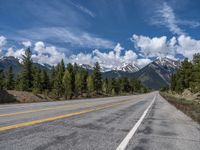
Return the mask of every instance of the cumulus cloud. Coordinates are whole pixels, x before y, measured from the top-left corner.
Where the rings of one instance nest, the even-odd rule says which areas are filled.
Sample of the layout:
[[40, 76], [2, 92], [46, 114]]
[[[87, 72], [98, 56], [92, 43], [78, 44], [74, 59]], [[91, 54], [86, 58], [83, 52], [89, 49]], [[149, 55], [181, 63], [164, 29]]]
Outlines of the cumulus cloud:
[[[102, 67], [108, 69], [116, 69], [120, 68], [123, 64], [135, 64], [137, 63], [141, 65], [139, 66], [143, 66], [144, 64], [145, 63], [139, 63], [141, 62], [137, 61], [138, 56], [137, 55], [133, 50], [124, 50], [124, 48], [118, 43], [113, 50], [111, 50], [107, 52], [101, 52], [100, 50], [96, 49], [90, 54], [86, 54], [80, 53], [76, 55], [72, 55], [68, 60], [70, 62], [75, 62], [79, 64], [87, 64], [92, 65], [96, 62], [99, 62]], [[123, 50], [125, 52], [122, 54]]]
[[194, 54], [196, 53], [200, 53], [200, 40], [198, 40], [194, 39], [189, 36], [186, 36], [182, 35], [177, 38], [178, 44], [177, 49], [177, 53], [179, 53], [188, 58], [191, 60]]
[[192, 37], [184, 35], [181, 35], [177, 37], [173, 37], [169, 39], [168, 40], [166, 36], [159, 37], [155, 37], [149, 38], [151, 37], [143, 36], [133, 35], [131, 39], [133, 41], [134, 45], [139, 52], [141, 56], [146, 57], [144, 58], [159, 57], [166, 57], [170, 58], [175, 59], [176, 55], [179, 54], [190, 59], [190, 61], [195, 53], [200, 53], [200, 40], [194, 39]]
[[60, 52], [55, 48], [57, 47], [51, 46], [46, 46], [43, 41], [39, 41], [35, 43], [34, 48], [35, 53], [32, 55], [33, 61], [43, 64], [45, 64], [56, 65], [59, 61], [60, 63], [61, 59], [66, 60], [66, 57], [64, 53]]
[[24, 41], [23, 40], [22, 45], [24, 45], [24, 47], [31, 47], [32, 45], [31, 41]]
[[20, 59], [23, 57], [21, 56], [25, 54], [25, 49], [24, 48], [16, 50], [15, 51], [12, 47], [8, 49], [5, 55], [6, 56], [12, 56]]
[[138, 49], [138, 50], [143, 57], [159, 57], [174, 56], [175, 54], [175, 50], [176, 38], [174, 37], [167, 41], [167, 37], [166, 36], [158, 37], [152, 37], [152, 38], [145, 36], [140, 35], [140, 36], [134, 34], [131, 39], [133, 42], [136, 49]]

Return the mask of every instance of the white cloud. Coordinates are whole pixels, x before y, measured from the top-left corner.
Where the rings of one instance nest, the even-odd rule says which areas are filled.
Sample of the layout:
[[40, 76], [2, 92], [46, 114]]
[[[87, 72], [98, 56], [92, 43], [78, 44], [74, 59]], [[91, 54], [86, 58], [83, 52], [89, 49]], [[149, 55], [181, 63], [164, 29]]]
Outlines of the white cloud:
[[189, 36], [186, 36], [182, 35], [177, 38], [178, 44], [177, 49], [177, 53], [179, 53], [186, 57], [187, 57], [191, 60], [192, 58], [195, 53], [200, 53], [200, 40], [193, 39]]
[[25, 49], [24, 48], [16, 50], [15, 52], [12, 47], [10, 49], [9, 47], [5, 55], [6, 56], [12, 56], [16, 58], [19, 58], [20, 62], [22, 61], [22, 55], [26, 54], [25, 53]]
[[[75, 62], [79, 64], [87, 64], [92, 65], [96, 62], [99, 62], [102, 67], [108, 69], [116, 69], [122, 67], [122, 66], [124, 63], [129, 64], [136, 64], [141, 62], [138, 61], [137, 60], [138, 56], [137, 55], [134, 51], [130, 50], [126, 50], [124, 53], [124, 55], [122, 55], [122, 51], [125, 49], [118, 43], [113, 50], [111, 50], [107, 52], [101, 52], [100, 50], [96, 49], [90, 54], [86, 54], [80, 53], [76, 55], [71, 55], [73, 56], [69, 57], [68, 62]], [[143, 64], [142, 63], [140, 65], [141, 67], [144, 63]]]
[[0, 36], [0, 57], [2, 57], [3, 56], [2, 51], [3, 46], [5, 45], [7, 41], [5, 37], [4, 36]]
[[133, 35], [131, 39], [133, 41], [134, 45], [137, 49], [141, 56], [146, 58], [157, 57], [166, 57], [174, 59], [176, 59], [176, 54], [180, 54], [190, 59], [191, 60], [192, 59], [194, 54], [196, 53], [200, 53], [200, 40], [193, 39], [193, 38], [189, 36], [181, 35], [177, 37], [172, 37], [172, 38], [168, 40], [167, 37], [164, 36], [160, 37], [155, 37], [151, 38], [146, 36], [143, 36]]
[[140, 36], [134, 34], [131, 39], [133, 41], [135, 48], [139, 51], [141, 56], [146, 57], [160, 57], [171, 56], [175, 55], [175, 49], [176, 39], [174, 37], [168, 41], [166, 36], [158, 37], [154, 37], [152, 38], [145, 36], [140, 35]]
[[64, 53], [60, 52], [55, 48], [57, 47], [51, 46], [46, 46], [43, 41], [39, 41], [35, 43], [34, 49], [35, 53], [34, 52], [32, 56], [33, 60], [34, 61], [42, 64], [46, 64], [55, 65], [59, 62], [62, 60], [60, 59], [66, 60], [66, 57]]
[[74, 6], [83, 12], [94, 18], [95, 16], [95, 14], [91, 11], [85, 7], [83, 7], [83, 6], [78, 4], [72, 3], [73, 7]]
[[1, 47], [5, 45], [7, 41], [5, 37], [4, 36], [0, 36], [0, 47]]
[[31, 47], [32, 45], [31, 41], [24, 41], [21, 43], [25, 46], [23, 47]]
[[182, 28], [181, 29], [180, 25], [185, 26], [192, 27], [190, 28], [195, 28], [200, 26], [200, 22], [192, 20], [183, 20], [178, 18], [174, 11], [172, 7], [171, 7], [165, 2], [157, 8], [155, 12], [155, 16], [152, 17], [151, 22], [151, 23], [155, 25], [159, 25], [167, 27], [173, 34], [180, 35], [184, 35], [186, 34]]
[[141, 68], [145, 66], [151, 62], [152, 62], [152, 60], [148, 58], [139, 58], [141, 59], [137, 59], [136, 63], [140, 68], [141, 66]]
[[172, 8], [166, 3], [164, 3], [161, 9], [156, 12], [162, 17], [162, 21], [161, 21], [163, 25], [167, 26], [171, 32], [179, 35], [181, 34], [185, 34], [182, 30], [177, 24], [177, 20], [176, 22], [177, 19]]

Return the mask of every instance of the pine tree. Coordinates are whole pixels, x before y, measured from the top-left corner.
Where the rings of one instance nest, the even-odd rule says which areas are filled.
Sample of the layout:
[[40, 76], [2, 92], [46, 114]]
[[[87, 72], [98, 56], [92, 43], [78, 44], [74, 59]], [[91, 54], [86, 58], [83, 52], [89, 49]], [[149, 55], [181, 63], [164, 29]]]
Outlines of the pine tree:
[[3, 70], [0, 70], [0, 90], [3, 90], [4, 88], [4, 82], [5, 78]]
[[32, 86], [33, 77], [32, 74], [32, 60], [31, 58], [32, 54], [30, 48], [27, 48], [25, 51], [25, 55], [22, 55], [23, 71], [21, 77], [21, 81], [20, 81], [22, 86], [21, 87], [22, 89], [20, 90], [28, 91], [26, 90], [31, 90]]
[[94, 89], [93, 84], [93, 80], [92, 76], [89, 75], [87, 79], [87, 85], [88, 95], [90, 95], [93, 91]]
[[70, 62], [67, 66], [67, 69], [70, 75], [70, 79], [71, 89], [72, 93], [71, 94], [71, 99], [75, 94], [75, 76], [74, 67]]
[[63, 58], [60, 63], [60, 68], [59, 69], [61, 73], [62, 76], [64, 76], [65, 70], [65, 66]]
[[102, 89], [102, 75], [101, 75], [99, 63], [97, 62], [95, 65], [93, 72], [93, 82], [94, 90], [97, 92], [95, 93], [100, 93]]
[[42, 84], [41, 80], [42, 82], [41, 77], [41, 69], [40, 69], [36, 67], [34, 67], [33, 72], [34, 76], [33, 74], [33, 92], [37, 94], [37, 93], [41, 93], [42, 91]]
[[6, 74], [5, 78], [6, 76], [5, 81], [5, 85], [7, 90], [13, 90], [14, 88], [14, 75], [12, 70], [12, 66], [11, 65], [6, 73]]
[[77, 73], [75, 77], [75, 88], [76, 96], [78, 96], [80, 94], [81, 90], [81, 77], [80, 73]]
[[80, 70], [81, 80], [81, 96], [82, 94], [87, 92], [87, 83], [88, 73], [85, 69], [81, 68]]
[[70, 98], [71, 99], [73, 95], [71, 81], [71, 75], [69, 71], [67, 70], [66, 69], [63, 79], [62, 83], [63, 81], [64, 90], [64, 94], [66, 99]]
[[41, 78], [42, 90], [44, 91], [50, 89], [50, 84], [49, 77], [46, 70], [42, 70], [41, 74]]
[[103, 90], [107, 95], [109, 92], [109, 82], [107, 78], [104, 80], [103, 81]]

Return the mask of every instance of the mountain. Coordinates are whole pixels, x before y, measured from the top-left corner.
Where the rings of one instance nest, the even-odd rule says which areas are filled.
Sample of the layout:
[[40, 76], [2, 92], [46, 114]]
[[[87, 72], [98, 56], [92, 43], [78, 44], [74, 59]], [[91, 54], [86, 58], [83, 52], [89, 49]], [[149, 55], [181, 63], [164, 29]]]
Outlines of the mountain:
[[140, 69], [137, 65], [133, 64], [125, 64], [118, 70], [121, 70], [125, 72], [132, 73], [139, 71]]
[[153, 89], [159, 89], [162, 87], [166, 86], [170, 84], [170, 78], [171, 74], [173, 74], [180, 66], [180, 61], [173, 60], [168, 58], [159, 58], [157, 59], [146, 66], [138, 71], [139, 72], [134, 73], [134, 77], [141, 81], [143, 84]]
[[[123, 65], [122, 63], [122, 66], [114, 68], [109, 68], [102, 66], [101, 67], [101, 71], [105, 73], [106, 72], [114, 71], [117, 72], [126, 72], [131, 73], [139, 71], [140, 69], [137, 65], [129, 64], [124, 63]], [[79, 64], [79, 66], [87, 70], [93, 70], [93, 66], [92, 65], [84, 64]]]
[[[22, 65], [19, 61], [19, 59], [12, 56], [7, 56], [9, 57], [4, 57], [0, 58], [0, 70], [8, 70], [8, 69], [11, 65], [13, 69], [13, 73], [16, 74], [22, 71], [23, 67], [22, 69]], [[41, 69], [43, 69], [47, 71], [47, 72], [51, 72], [50, 71], [52, 67], [53, 66], [51, 66], [47, 64], [32, 63], [34, 64], [32, 65], [39, 67]]]
[[18, 59], [14, 57], [11, 56], [7, 57], [2, 57], [0, 60], [0, 70], [8, 70], [9, 66], [12, 66], [13, 70], [13, 73], [16, 74], [22, 70], [22, 66], [19, 62], [19, 59]]
[[[170, 78], [171, 74], [175, 72], [180, 65], [180, 61], [173, 60], [168, 58], [159, 58], [157, 59], [141, 69], [135, 65], [129, 64], [122, 64], [122, 66], [117, 68], [109, 69], [110, 68], [101, 67], [103, 77], [106, 78], [115, 78], [122, 77], [135, 78], [141, 81], [143, 84], [152, 89], [159, 89], [164, 86], [169, 85], [170, 81]], [[9, 56], [11, 57], [4, 57], [0, 59], [0, 70], [7, 70], [12, 65], [13, 69], [14, 74], [15, 74], [19, 73], [22, 69], [22, 65], [20, 64], [19, 59]], [[34, 63], [34, 65], [40, 67], [38, 68], [45, 69], [49, 73], [51, 69], [53, 67], [47, 64], [42, 64]], [[81, 64], [78, 65], [82, 67], [89, 71], [89, 73], [92, 73], [93, 69], [93, 65]]]

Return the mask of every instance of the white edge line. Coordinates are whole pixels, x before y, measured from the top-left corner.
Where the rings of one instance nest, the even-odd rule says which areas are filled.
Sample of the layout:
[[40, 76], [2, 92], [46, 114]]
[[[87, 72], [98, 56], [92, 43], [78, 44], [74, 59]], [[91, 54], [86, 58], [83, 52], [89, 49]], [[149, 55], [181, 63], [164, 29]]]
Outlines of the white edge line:
[[143, 114], [134, 126], [129, 132], [127, 135], [120, 144], [117, 148], [116, 150], [125, 150], [129, 142], [133, 136], [136, 132], [140, 125], [144, 119], [147, 113], [153, 104], [156, 98], [156, 95], [155, 95], [152, 101], [145, 111], [144, 110]]

